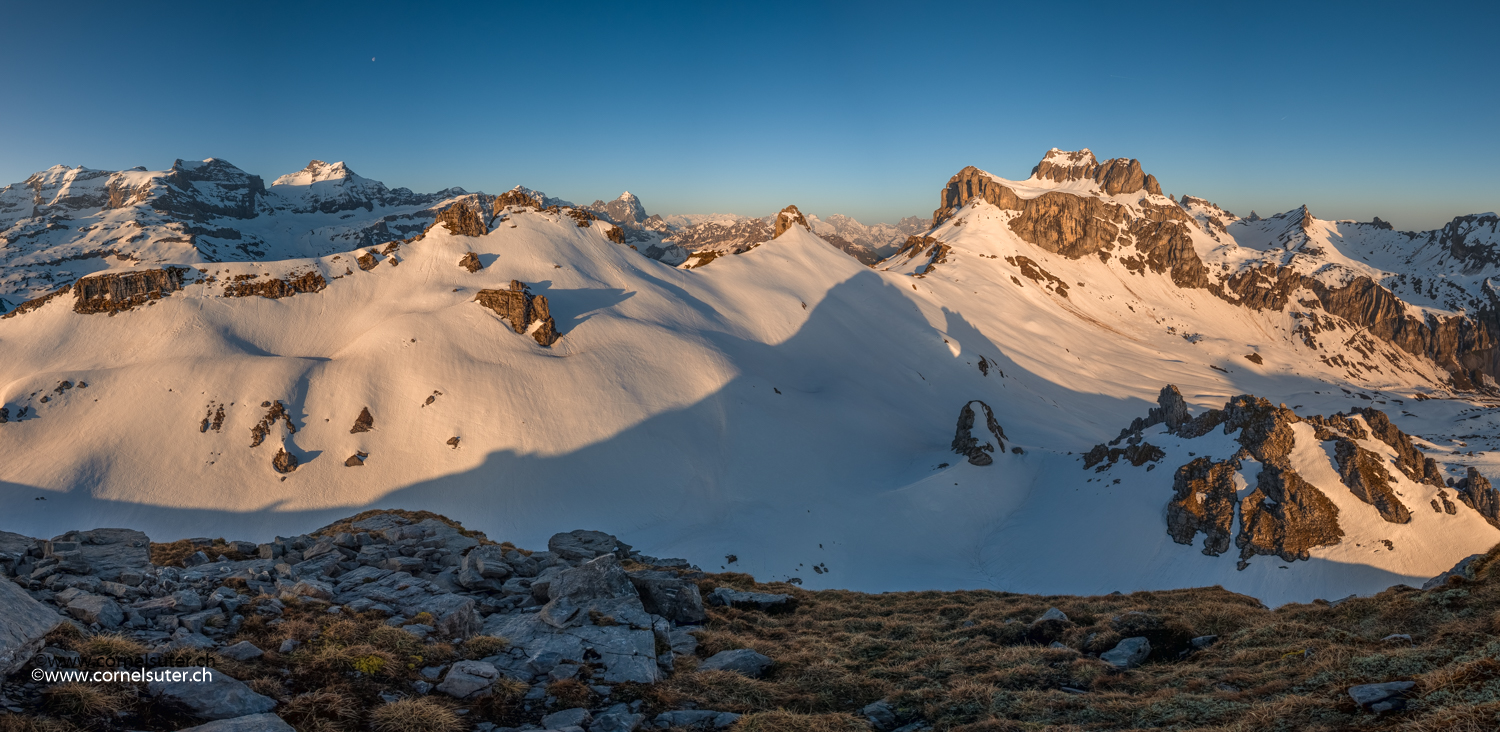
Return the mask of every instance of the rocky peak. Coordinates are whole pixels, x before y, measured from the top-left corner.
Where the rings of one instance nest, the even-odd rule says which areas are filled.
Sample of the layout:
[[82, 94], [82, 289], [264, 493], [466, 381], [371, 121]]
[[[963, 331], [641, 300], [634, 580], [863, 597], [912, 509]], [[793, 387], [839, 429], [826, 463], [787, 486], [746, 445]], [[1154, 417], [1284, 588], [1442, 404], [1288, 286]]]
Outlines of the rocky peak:
[[617, 198], [608, 202], [597, 200], [587, 208], [596, 212], [604, 214], [607, 219], [614, 223], [632, 227], [638, 227], [649, 219], [648, 215], [638, 197], [626, 191]]
[[1129, 194], [1144, 190], [1150, 194], [1163, 195], [1155, 176], [1144, 174], [1137, 159], [1116, 158], [1097, 163], [1092, 152], [1087, 149], [1069, 152], [1052, 148], [1032, 171], [1032, 177], [1037, 180], [1047, 180], [1058, 182], [1092, 179], [1109, 195]]
[[1060, 182], [1090, 178], [1097, 167], [1097, 161], [1091, 150], [1086, 148], [1078, 151], [1064, 151], [1053, 147], [1044, 156], [1041, 162], [1033, 168], [1032, 175], [1039, 180], [1049, 180]]
[[342, 162], [329, 163], [314, 159], [302, 170], [281, 176], [274, 180], [272, 186], [289, 185], [309, 185], [313, 183], [332, 180], [341, 180], [359, 177]]
[[777, 238], [795, 224], [812, 231], [806, 219], [795, 205], [789, 205], [778, 213], [775, 220], [773, 238]]

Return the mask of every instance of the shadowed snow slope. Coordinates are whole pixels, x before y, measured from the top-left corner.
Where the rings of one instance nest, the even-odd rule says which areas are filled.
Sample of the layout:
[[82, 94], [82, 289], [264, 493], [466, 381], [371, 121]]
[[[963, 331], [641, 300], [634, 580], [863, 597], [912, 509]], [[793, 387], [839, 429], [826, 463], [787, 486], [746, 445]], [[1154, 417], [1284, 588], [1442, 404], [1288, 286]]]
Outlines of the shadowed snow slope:
[[[1248, 309], [1151, 271], [1053, 254], [1019, 239], [1006, 224], [1014, 214], [977, 200], [954, 212], [931, 236], [946, 249], [866, 268], [802, 227], [702, 270], [675, 269], [607, 239], [604, 223], [581, 228], [567, 211], [512, 210], [479, 237], [455, 236], [442, 226], [401, 247], [263, 262], [196, 263], [183, 288], [113, 315], [76, 313], [71, 292], [0, 322], [0, 394], [10, 419], [0, 426], [0, 528], [46, 537], [77, 527], [132, 526], [160, 541], [201, 534], [262, 540], [311, 529], [369, 506], [433, 510], [517, 545], [541, 545], [555, 531], [587, 526], [620, 535], [647, 553], [822, 587], [880, 590], [989, 587], [1019, 592], [1089, 593], [1217, 584], [1275, 602], [1362, 593], [1435, 575], [1500, 537], [1472, 508], [1436, 515], [1425, 503], [1436, 488], [1396, 480], [1414, 521], [1390, 525], [1340, 483], [1331, 453], [1297, 428], [1296, 469], [1341, 508], [1345, 539], [1298, 562], [1260, 555], [1239, 571], [1232, 555], [1207, 556], [1168, 537], [1164, 516], [1176, 468], [1201, 455], [1227, 460], [1240, 446], [1219, 430], [1189, 441], [1149, 427], [1143, 438], [1166, 454], [1157, 464], [1085, 471], [1081, 455], [1146, 414], [1164, 384], [1177, 384], [1196, 415], [1244, 392], [1286, 402], [1300, 414], [1329, 414], [1378, 401], [1409, 434], [1450, 433], [1467, 404], [1449, 400], [1411, 401], [1412, 392], [1437, 393], [1445, 374], [1430, 361], [1376, 342], [1385, 367], [1351, 383], [1347, 369], [1310, 356], [1292, 312]], [[507, 290], [514, 279], [546, 299], [561, 339], [544, 348], [474, 300], [481, 289]], [[961, 407], [984, 400], [1019, 453], [997, 453], [989, 466], [970, 465], [950, 448]], [[1486, 458], [1459, 456], [1457, 438], [1421, 443], [1453, 472]], [[248, 285], [307, 282], [323, 278], [285, 297], [227, 296]], [[289, 475], [272, 468], [282, 447], [300, 460]], [[370, 431], [350, 432], [365, 407], [374, 419]], [[472, 251], [484, 267], [472, 273], [457, 263]], [[290, 418], [265, 421], [279, 400]]]

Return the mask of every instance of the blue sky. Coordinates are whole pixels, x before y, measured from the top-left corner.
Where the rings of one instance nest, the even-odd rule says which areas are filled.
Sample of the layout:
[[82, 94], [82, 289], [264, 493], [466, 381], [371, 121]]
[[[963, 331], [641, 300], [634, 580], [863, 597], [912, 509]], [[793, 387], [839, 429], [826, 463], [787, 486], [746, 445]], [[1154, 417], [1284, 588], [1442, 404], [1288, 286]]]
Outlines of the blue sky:
[[1319, 218], [1384, 218], [1405, 229], [1435, 228], [1457, 214], [1500, 210], [1500, 46], [1493, 39], [1495, 4], [1265, 3], [1215, 9], [1212, 3], [771, 4], [476, 3], [463, 5], [287, 3], [47, 3], [0, 0], [0, 15], [11, 30], [0, 47], [0, 183], [16, 182], [52, 164], [162, 169], [178, 158], [221, 157], [268, 179], [301, 168], [310, 159], [343, 160], [362, 175], [423, 191], [455, 186], [497, 193], [520, 183], [580, 203], [634, 191], [651, 212], [767, 214], [790, 202], [816, 214], [844, 213], [869, 222], [930, 215], [945, 180], [970, 163], [1003, 177], [1025, 178], [1047, 148], [1092, 148], [1101, 157], [1137, 157], [1170, 193], [1203, 196], [1239, 213], [1273, 213], [1307, 203]]

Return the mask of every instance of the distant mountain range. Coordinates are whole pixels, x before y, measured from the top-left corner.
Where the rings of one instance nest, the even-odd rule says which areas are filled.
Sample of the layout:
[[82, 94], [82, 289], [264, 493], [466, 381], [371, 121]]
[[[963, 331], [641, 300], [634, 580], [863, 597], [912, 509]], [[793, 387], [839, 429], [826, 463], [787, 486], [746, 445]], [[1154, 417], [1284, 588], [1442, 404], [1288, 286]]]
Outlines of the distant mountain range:
[[1500, 301], [1500, 219], [1492, 212], [1459, 217], [1437, 231], [1399, 232], [1383, 221], [1323, 221], [1305, 207], [1270, 216], [1236, 215], [1204, 198], [1169, 196], [1138, 160], [1051, 149], [1025, 178], [1007, 179], [967, 166], [939, 188], [933, 217], [867, 226], [842, 215], [812, 216], [793, 206], [763, 217], [652, 214], [632, 193], [582, 206], [522, 188], [495, 195], [450, 189], [426, 195], [390, 188], [319, 160], [269, 184], [222, 161], [178, 162], [165, 171], [50, 168], [0, 193], [0, 500], [9, 508], [0, 528], [43, 537], [87, 525], [142, 527], [156, 539], [223, 534], [255, 540], [316, 527], [365, 507], [436, 510], [516, 545], [541, 545], [558, 526], [590, 526], [633, 538], [644, 552], [819, 586], [877, 590], [976, 587], [1069, 595], [1218, 584], [1274, 602], [1340, 597], [1428, 579], [1500, 539], [1500, 495], [1488, 480], [1500, 467]]

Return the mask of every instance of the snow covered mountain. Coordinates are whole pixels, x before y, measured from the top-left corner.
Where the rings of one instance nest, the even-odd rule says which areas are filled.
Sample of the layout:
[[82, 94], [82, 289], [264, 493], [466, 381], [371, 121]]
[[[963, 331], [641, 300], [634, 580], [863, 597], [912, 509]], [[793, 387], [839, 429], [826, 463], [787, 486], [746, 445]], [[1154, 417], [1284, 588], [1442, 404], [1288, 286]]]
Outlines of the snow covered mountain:
[[[0, 193], [4, 293], [30, 300], [0, 318], [0, 498], [9, 507], [0, 529], [45, 536], [87, 524], [140, 526], [157, 539], [225, 534], [254, 539], [377, 506], [438, 510], [496, 537], [534, 545], [560, 525], [591, 526], [639, 539], [643, 551], [820, 586], [875, 590], [980, 587], [1039, 593], [1089, 593], [1217, 584], [1274, 602], [1365, 593], [1430, 577], [1500, 540], [1500, 498], [1483, 476], [1495, 473], [1496, 399], [1495, 215], [1461, 217], [1440, 231], [1403, 234], [1383, 224], [1319, 221], [1307, 210], [1242, 219], [1200, 198], [1171, 199], [1137, 161], [1052, 150], [1023, 181], [964, 168], [942, 190], [933, 220], [912, 233], [802, 215], [794, 205], [766, 219], [651, 217], [633, 196], [582, 208], [520, 189], [495, 197], [452, 190], [420, 197], [318, 162], [269, 186], [219, 161], [117, 173], [55, 168]], [[819, 235], [884, 246], [903, 233], [898, 249], [870, 268]]]

